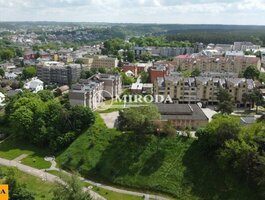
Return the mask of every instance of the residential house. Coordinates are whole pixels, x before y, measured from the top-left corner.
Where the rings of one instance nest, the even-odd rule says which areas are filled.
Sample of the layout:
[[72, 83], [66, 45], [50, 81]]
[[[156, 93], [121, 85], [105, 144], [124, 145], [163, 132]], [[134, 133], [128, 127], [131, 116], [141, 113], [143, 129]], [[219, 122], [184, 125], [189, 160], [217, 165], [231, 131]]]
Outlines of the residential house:
[[32, 78], [29, 82], [25, 83], [24, 88], [29, 90], [33, 92], [34, 93], [36, 93], [44, 89], [44, 86], [43, 81], [42, 81], [37, 78]]

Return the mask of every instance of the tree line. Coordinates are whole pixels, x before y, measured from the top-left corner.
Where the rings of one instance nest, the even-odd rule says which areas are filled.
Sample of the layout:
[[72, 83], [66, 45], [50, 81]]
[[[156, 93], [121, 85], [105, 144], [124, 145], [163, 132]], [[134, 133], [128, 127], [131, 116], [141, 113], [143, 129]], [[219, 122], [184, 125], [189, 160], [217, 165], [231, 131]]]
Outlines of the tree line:
[[197, 131], [198, 141], [202, 151], [208, 159], [212, 160], [218, 164], [218, 167], [224, 171], [224, 173], [231, 174], [231, 172], [237, 176], [241, 180], [246, 182], [247, 184], [252, 185], [257, 189], [260, 196], [265, 198], [265, 139], [265, 133], [264, 118], [259, 120], [258, 123], [254, 124], [251, 126], [242, 126], [239, 121], [239, 119], [231, 116], [219, 116], [211, 122], [204, 128]]
[[70, 106], [69, 103], [63, 104], [49, 91], [44, 90], [35, 94], [28, 92], [24, 92], [17, 95], [10, 100], [5, 109], [5, 114], [6, 120], [14, 132], [16, 136], [39, 147], [49, 147], [51, 151], [55, 152], [61, 150], [66, 147], [80, 135], [85, 130], [92, 124], [94, 123], [95, 118], [93, 112], [88, 108], [77, 106]]

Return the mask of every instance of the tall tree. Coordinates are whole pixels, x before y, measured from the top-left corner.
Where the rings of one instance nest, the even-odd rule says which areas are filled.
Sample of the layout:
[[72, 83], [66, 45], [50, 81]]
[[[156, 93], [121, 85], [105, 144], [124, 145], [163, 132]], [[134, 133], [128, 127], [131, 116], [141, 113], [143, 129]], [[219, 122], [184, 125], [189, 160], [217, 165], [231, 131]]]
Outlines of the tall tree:
[[25, 78], [26, 79], [34, 77], [38, 74], [37, 73], [36, 67], [32, 66], [29, 66], [24, 68], [22, 74], [24, 79]]
[[219, 100], [218, 107], [218, 111], [219, 111], [224, 114], [229, 114], [233, 112], [233, 106], [232, 97], [228, 90], [224, 89], [221, 88], [218, 93], [217, 96], [218, 102]]
[[134, 107], [130, 108], [120, 111], [118, 119], [118, 125], [121, 130], [129, 131], [133, 131], [137, 133], [152, 134], [155, 130], [154, 121], [160, 119], [160, 115], [156, 107], [149, 105], [151, 106]]
[[260, 72], [255, 66], [251, 65], [252, 66], [248, 66], [244, 72], [243, 74], [244, 78], [248, 79], [252, 79], [254, 80], [259, 78]]

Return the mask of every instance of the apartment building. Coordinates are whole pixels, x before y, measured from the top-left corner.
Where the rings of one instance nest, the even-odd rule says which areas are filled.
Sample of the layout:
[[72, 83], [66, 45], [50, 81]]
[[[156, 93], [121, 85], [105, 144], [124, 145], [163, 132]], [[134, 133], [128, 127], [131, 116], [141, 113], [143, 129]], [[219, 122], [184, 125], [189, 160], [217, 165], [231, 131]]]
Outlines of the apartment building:
[[77, 64], [70, 64], [66, 65], [62, 62], [48, 61], [49, 62], [44, 62], [37, 65], [37, 74], [38, 78], [44, 82], [46, 84], [60, 84], [58, 85], [70, 84], [78, 81], [80, 78], [82, 68], [81, 65]]
[[93, 55], [95, 56], [90, 56], [82, 58], [82, 60], [88, 67], [89, 68], [114, 68], [118, 66], [118, 59], [113, 57], [110, 57], [102, 55]]
[[140, 47], [136, 46], [135, 48], [134, 46], [134, 51], [136, 56], [140, 56], [146, 53], [148, 53], [156, 56], [169, 57], [173, 57], [178, 55], [187, 54], [191, 54], [195, 53], [195, 48], [191, 47], [152, 47], [154, 46], [146, 47]]
[[226, 79], [227, 88], [232, 96], [235, 103], [239, 106], [243, 106], [243, 98], [242, 98], [244, 93], [248, 93], [249, 91], [254, 89], [255, 88], [255, 84], [253, 80], [249, 79], [235, 78], [228, 78], [230, 79]]
[[243, 72], [248, 66], [253, 65], [259, 70], [261, 69], [261, 62], [259, 58], [255, 57], [240, 56], [226, 57], [209, 57], [205, 56], [193, 57], [189, 56], [189, 57], [178, 56], [174, 59], [175, 67], [176, 69], [189, 70], [199, 69], [202, 72], [219, 72], [223, 73], [226, 72], [230, 72], [238, 74]]
[[[121, 76], [117, 74], [113, 75], [114, 74], [97, 74], [88, 79], [88, 80], [92, 80], [96, 81], [103, 82], [104, 89], [104, 93], [103, 94], [104, 98], [115, 98], [119, 96], [122, 92], [122, 83]], [[82, 79], [81, 81], [83, 81]]]
[[88, 79], [84, 79], [80, 80], [78, 84], [73, 85], [69, 93], [69, 98], [71, 106], [72, 105], [81, 105], [86, 107], [90, 107], [92, 109], [96, 109], [99, 103], [106, 99], [109, 99], [118, 97], [122, 92], [122, 84], [120, 75], [102, 74], [96, 74]]
[[247, 42], [243, 41], [245, 42], [234, 42], [233, 49], [235, 51], [240, 51], [253, 50], [257, 50], [261, 48], [261, 46], [259, 45], [255, 45], [251, 42]]
[[69, 93], [69, 100], [71, 105], [73, 106], [77, 105], [91, 108], [92, 110], [96, 109], [103, 100], [102, 91], [104, 88], [103, 82], [88, 80], [86, 83], [82, 84], [79, 83], [77, 84], [72, 85], [72, 87]]
[[149, 68], [148, 70], [149, 76], [149, 80], [150, 78], [151, 83], [154, 83], [158, 77], [162, 77], [170, 75], [169, 74], [169, 70], [170, 66], [168, 64], [160, 63], [155, 63], [155, 65], [154, 66]]
[[217, 95], [220, 88], [224, 88], [228, 90], [232, 96], [236, 106], [241, 107], [245, 106], [242, 97], [244, 93], [247, 93], [255, 87], [255, 84], [253, 80], [240, 78], [229, 78], [225, 79], [219, 78], [201, 77], [189, 78], [185, 78], [177, 76], [169, 76], [163, 78], [159, 77], [154, 84], [154, 95], [162, 95], [167, 98], [168, 94], [172, 100], [177, 103], [182, 104], [194, 104], [199, 102], [203, 103], [207, 105], [214, 105], [218, 104]]

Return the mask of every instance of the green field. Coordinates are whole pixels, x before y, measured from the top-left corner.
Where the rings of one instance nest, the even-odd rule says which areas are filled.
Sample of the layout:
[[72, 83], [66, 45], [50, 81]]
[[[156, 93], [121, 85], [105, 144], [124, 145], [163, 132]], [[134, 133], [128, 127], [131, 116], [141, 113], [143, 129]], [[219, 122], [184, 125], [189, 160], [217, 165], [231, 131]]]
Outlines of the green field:
[[18, 140], [13, 137], [10, 137], [0, 143], [0, 157], [3, 158], [7, 159], [12, 160], [18, 157], [23, 154], [27, 154], [27, 157], [21, 160], [21, 163], [27, 165], [31, 166], [35, 168], [42, 169], [49, 168], [51, 165], [51, 163], [44, 160], [44, 156], [49, 156], [49, 152], [47, 150], [43, 149], [37, 148], [33, 145], [25, 144], [25, 142]]
[[173, 138], [157, 138], [156, 136], [148, 135], [122, 134], [121, 132], [111, 129], [107, 129], [101, 119], [97, 117], [96, 124], [78, 138], [67, 150], [57, 157], [57, 160], [61, 166], [70, 170], [77, 171], [86, 177], [92, 178], [96, 180], [125, 187], [134, 188], [143, 191], [149, 191], [168, 194], [177, 199], [183, 200], [212, 199], [218, 200], [229, 199], [238, 199], [243, 200], [258, 199], [255, 189], [237, 179], [230, 173], [221, 171], [216, 164], [209, 161], [202, 155], [196, 141], [186, 138], [179, 137]]
[[[52, 194], [52, 189], [54, 188], [54, 184], [47, 182], [42, 181], [41, 179], [27, 174], [16, 169], [17, 168], [11, 168], [13, 169], [14, 169], [16, 179], [18, 180], [18, 183], [23, 184], [25, 184], [28, 191], [32, 192], [34, 195], [36, 200], [51, 200], [53, 195]], [[1, 166], [0, 169], [4, 171], [8, 170], [9, 168]]]

